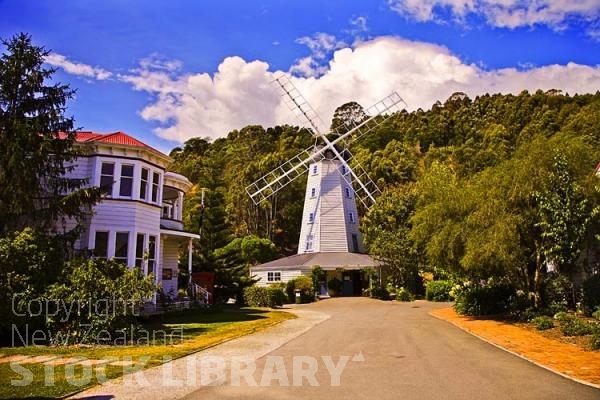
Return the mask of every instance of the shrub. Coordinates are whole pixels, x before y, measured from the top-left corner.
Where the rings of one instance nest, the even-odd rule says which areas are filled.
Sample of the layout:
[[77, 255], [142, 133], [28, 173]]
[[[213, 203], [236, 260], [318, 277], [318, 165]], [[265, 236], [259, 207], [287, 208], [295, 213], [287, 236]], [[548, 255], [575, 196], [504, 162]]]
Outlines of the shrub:
[[270, 298], [267, 287], [251, 286], [244, 288], [243, 295], [245, 304], [251, 307], [270, 307]]
[[551, 329], [555, 327], [554, 322], [554, 321], [551, 317], [545, 316], [540, 316], [533, 318], [531, 322], [533, 323], [537, 330], [546, 330]]
[[311, 277], [313, 284], [313, 289], [314, 293], [319, 293], [321, 289], [321, 284], [326, 278], [326, 271], [323, 270], [320, 266], [316, 265], [312, 267], [311, 272]]
[[410, 302], [414, 301], [414, 297], [412, 293], [406, 289], [402, 287], [396, 291], [395, 299], [398, 301], [406, 302]]
[[286, 292], [288, 299], [291, 304], [296, 302], [295, 294], [296, 290], [300, 290], [300, 299], [301, 303], [309, 303], [314, 301], [315, 294], [313, 290], [313, 283], [311, 278], [306, 276], [299, 276], [287, 282], [286, 288]]
[[593, 314], [592, 312], [592, 317], [596, 319], [596, 320], [600, 320], [600, 306], [598, 307], [597, 307], [595, 312]]
[[584, 311], [587, 315], [591, 315], [596, 308], [600, 306], [600, 274], [593, 275], [583, 282], [583, 297]]
[[281, 287], [277, 286], [271, 286], [267, 289], [269, 300], [269, 307], [274, 308], [272, 307], [279, 306], [283, 306], [287, 299], [287, 297]]
[[426, 283], [426, 289], [425, 296], [428, 301], [443, 302], [452, 300], [450, 293], [453, 287], [453, 283], [448, 280], [440, 280], [436, 281], [431, 281]]
[[60, 306], [47, 321], [48, 330], [54, 333], [57, 338], [59, 333], [63, 335], [59, 344], [89, 342], [95, 343], [102, 342], [102, 338], [111, 342], [110, 338], [123, 337], [122, 330], [137, 325], [136, 310], [155, 294], [157, 289], [152, 275], [145, 276], [139, 268], [129, 268], [118, 261], [99, 259], [77, 259], [67, 263], [58, 283], [49, 287], [46, 296], [48, 301], [69, 305], [78, 304], [82, 306], [75, 313]]
[[543, 302], [552, 314], [562, 311], [566, 311], [575, 307], [573, 283], [565, 275], [554, 272], [547, 274], [543, 284], [544, 286], [542, 294], [543, 296]]
[[561, 332], [566, 336], [582, 336], [594, 333], [594, 325], [572, 314], [562, 313], [558, 313], [561, 314], [558, 319], [560, 323]]
[[600, 350], [600, 332], [597, 332], [592, 335], [590, 344], [592, 350]]
[[491, 279], [484, 284], [471, 284], [469, 281], [452, 289], [456, 299], [454, 307], [458, 314], [475, 316], [480, 315], [490, 315], [504, 313], [510, 309], [511, 300], [515, 297], [516, 292], [514, 287], [510, 284], [506, 282], [496, 282]]
[[372, 298], [384, 300], [389, 300], [390, 296], [388, 290], [384, 287], [377, 286], [373, 286], [370, 291], [370, 297]]

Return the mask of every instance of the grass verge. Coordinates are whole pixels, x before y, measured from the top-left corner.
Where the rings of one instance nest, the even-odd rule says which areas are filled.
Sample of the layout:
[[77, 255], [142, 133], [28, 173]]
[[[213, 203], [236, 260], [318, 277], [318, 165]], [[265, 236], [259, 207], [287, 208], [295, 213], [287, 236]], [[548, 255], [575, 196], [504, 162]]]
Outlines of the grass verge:
[[[120, 360], [130, 360], [135, 363], [142, 357], [149, 357], [143, 368], [151, 367], [162, 364], [166, 358], [174, 359], [197, 352], [220, 343], [264, 329], [288, 319], [295, 318], [293, 314], [265, 309], [235, 308], [226, 308], [216, 311], [190, 310], [153, 317], [143, 322], [144, 329], [149, 332], [150, 341], [141, 341], [139, 345], [117, 346], [99, 346], [85, 347], [77, 346], [59, 347], [37, 346], [0, 348], [0, 354], [5, 358], [0, 360], [0, 398], [5, 399], [30, 398], [56, 398], [98, 384], [98, 380], [110, 379], [136, 371], [141, 368], [106, 365], [93, 366], [93, 373], [90, 381], [82, 385], [77, 384], [77, 380], [86, 381], [83, 365], [79, 364], [73, 368], [58, 364], [50, 366], [41, 363], [21, 364], [23, 370], [14, 371], [7, 359], [11, 356], [54, 356], [63, 358], [80, 357], [90, 360], [97, 360], [107, 357], [114, 357]], [[25, 386], [16, 386], [10, 381], [23, 379], [24, 374], [32, 376], [32, 382]], [[174, 341], [165, 333], [176, 332]]]

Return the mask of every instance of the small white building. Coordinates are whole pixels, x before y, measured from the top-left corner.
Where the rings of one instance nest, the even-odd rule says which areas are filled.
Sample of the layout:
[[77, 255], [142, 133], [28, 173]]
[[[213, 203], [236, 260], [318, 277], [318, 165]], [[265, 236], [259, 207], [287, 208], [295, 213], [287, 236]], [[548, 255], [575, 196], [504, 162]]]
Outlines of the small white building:
[[[140, 267], [146, 275], [153, 273], [157, 284], [161, 285], [165, 293], [175, 296], [177, 292], [178, 257], [181, 246], [186, 246], [190, 254], [188, 268], [191, 274], [192, 239], [198, 239], [199, 235], [183, 231], [182, 214], [184, 194], [192, 187], [191, 182], [182, 175], [167, 171], [172, 159], [159, 151], [122, 132], [103, 134], [88, 132], [77, 132], [75, 145], [84, 147], [86, 154], [72, 163], [73, 169], [68, 175], [75, 178], [87, 178], [90, 186], [98, 186], [104, 189], [106, 194], [102, 201], [95, 205], [92, 216], [85, 222], [82, 235], [75, 245], [79, 249], [89, 249], [95, 257], [115, 258], [132, 267]], [[72, 222], [66, 222], [64, 228], [72, 228]]]

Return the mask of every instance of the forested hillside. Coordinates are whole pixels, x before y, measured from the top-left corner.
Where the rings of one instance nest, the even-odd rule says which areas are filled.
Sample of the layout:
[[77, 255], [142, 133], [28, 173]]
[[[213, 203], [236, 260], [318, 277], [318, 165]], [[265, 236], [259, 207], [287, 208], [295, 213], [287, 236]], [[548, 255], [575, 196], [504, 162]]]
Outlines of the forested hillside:
[[[557, 91], [525, 93], [518, 95], [486, 95], [471, 99], [461, 93], [455, 93], [446, 102], [434, 104], [430, 110], [399, 113], [353, 144], [352, 152], [384, 193], [361, 223], [366, 242], [372, 253], [388, 261], [398, 281], [407, 280], [416, 270], [437, 267], [449, 272], [488, 274], [511, 274], [532, 288], [543, 263], [550, 259], [563, 268], [570, 268], [583, 246], [592, 240], [592, 212], [597, 203], [594, 170], [600, 156], [600, 94], [570, 96]], [[191, 139], [170, 154], [175, 160], [173, 168], [189, 177], [197, 185], [187, 198], [186, 227], [193, 232], [199, 229], [201, 188], [206, 188], [202, 241], [195, 267], [213, 269], [214, 251], [227, 245], [233, 238], [254, 235], [272, 240], [281, 256], [296, 252], [303, 201], [305, 179], [299, 179], [278, 193], [271, 203], [256, 207], [245, 192], [246, 186], [290, 157], [312, 145], [314, 140], [307, 130], [290, 126], [273, 127], [247, 126], [213, 142], [199, 138]], [[350, 103], [337, 109], [334, 121], [345, 118], [345, 110], [356, 105]]]

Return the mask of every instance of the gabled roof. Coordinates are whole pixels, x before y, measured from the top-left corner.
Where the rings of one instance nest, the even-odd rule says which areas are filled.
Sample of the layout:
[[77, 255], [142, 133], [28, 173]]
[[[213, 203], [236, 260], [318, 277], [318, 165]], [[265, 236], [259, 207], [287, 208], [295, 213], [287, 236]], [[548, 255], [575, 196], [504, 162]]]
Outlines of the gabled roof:
[[121, 145], [146, 149], [164, 155], [163, 153], [125, 133], [120, 131], [112, 133], [104, 134], [87, 131], [78, 131], [75, 136], [75, 140], [80, 143], [103, 143]]
[[322, 268], [328, 270], [339, 268], [352, 269], [358, 269], [366, 267], [373, 267], [382, 265], [367, 254], [344, 252], [317, 252], [315, 253], [308, 253], [298, 254], [276, 260], [255, 266], [251, 267], [251, 271], [288, 270], [309, 269], [313, 266], [318, 265]]

